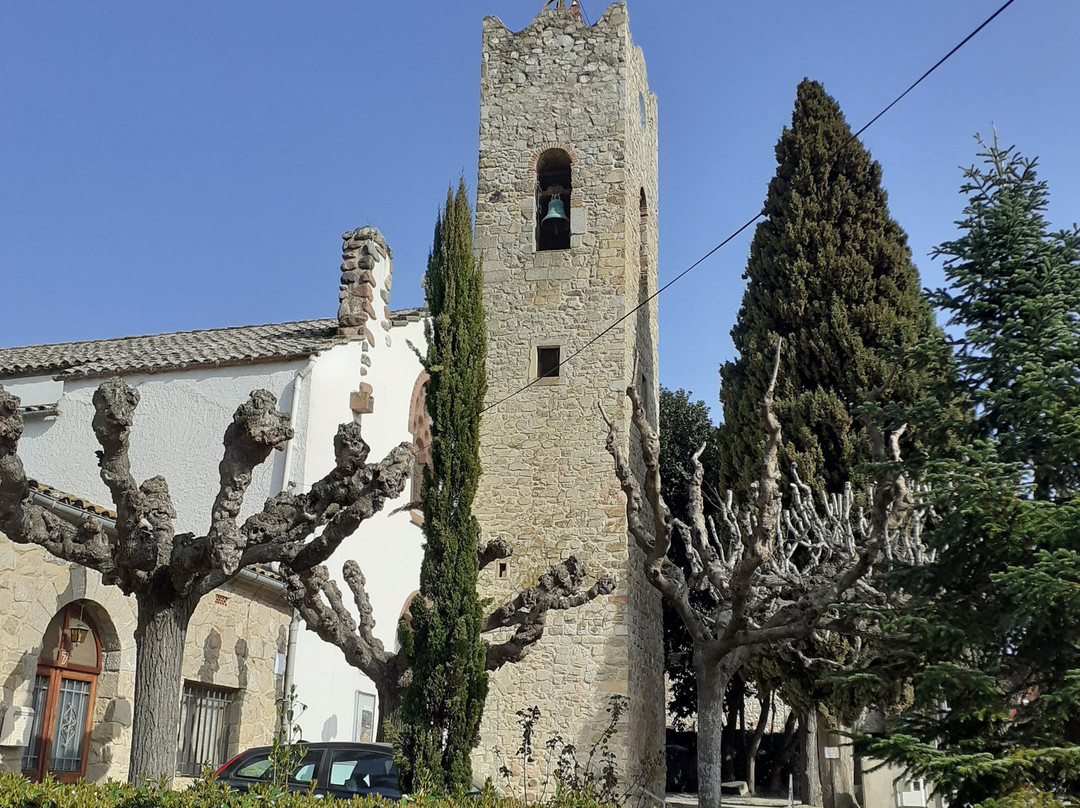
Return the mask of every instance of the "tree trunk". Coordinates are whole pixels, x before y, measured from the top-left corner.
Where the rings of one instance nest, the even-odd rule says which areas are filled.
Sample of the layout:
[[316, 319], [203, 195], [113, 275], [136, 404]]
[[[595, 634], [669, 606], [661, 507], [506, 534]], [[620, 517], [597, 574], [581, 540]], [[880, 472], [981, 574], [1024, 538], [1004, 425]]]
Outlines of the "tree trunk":
[[180, 709], [180, 697], [183, 656], [188, 625], [197, 601], [185, 599], [175, 603], [161, 603], [151, 594], [137, 593], [136, 664], [135, 686], [129, 767], [129, 781], [134, 782], [155, 781], [162, 776], [171, 783], [176, 767], [176, 756]]
[[695, 663], [695, 670], [697, 690], [697, 755], [699, 808], [718, 808], [721, 804], [721, 789], [723, 765], [722, 748], [724, 706], [724, 696], [731, 674], [719, 666]]
[[376, 681], [376, 688], [379, 700], [379, 721], [376, 730], [376, 742], [388, 742], [388, 728], [392, 728], [394, 732], [400, 731], [401, 727], [400, 709], [401, 705], [401, 689], [395, 684], [381, 685]]
[[775, 754], [775, 760], [768, 784], [768, 790], [773, 793], [778, 793], [783, 789], [786, 793], [786, 781], [782, 783], [783, 771], [786, 767], [789, 771], [793, 768], [790, 764], [792, 749], [796, 741], [796, 729], [797, 715], [793, 710], [789, 710], [780, 744]]
[[767, 691], [763, 698], [759, 699], [760, 710], [757, 723], [746, 749], [746, 780], [750, 794], [756, 794], [756, 756], [764, 734], [772, 704], [772, 691]]
[[[825, 808], [857, 808], [858, 804], [855, 793], [853, 748], [849, 739], [839, 734], [823, 721], [819, 721], [819, 734], [821, 741], [819, 748], [822, 754], [820, 760], [825, 796]], [[823, 751], [826, 746], [837, 749], [837, 757], [826, 758]], [[848, 729], [841, 723], [836, 729], [843, 731]]]
[[824, 806], [823, 791], [820, 771], [818, 743], [818, 717], [816, 708], [812, 707], [800, 714], [799, 729], [799, 759], [796, 772], [800, 796], [803, 802], [812, 806]]

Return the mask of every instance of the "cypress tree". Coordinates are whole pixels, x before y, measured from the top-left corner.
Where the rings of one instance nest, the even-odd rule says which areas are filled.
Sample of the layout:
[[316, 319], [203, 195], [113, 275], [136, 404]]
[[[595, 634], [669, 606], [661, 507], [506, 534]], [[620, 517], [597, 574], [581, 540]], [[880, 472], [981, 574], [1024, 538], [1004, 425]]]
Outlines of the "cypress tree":
[[[871, 460], [871, 450], [858, 417], [874, 394], [889, 401], [874, 412], [891, 430], [923, 396], [937, 362], [926, 362], [926, 354], [945, 353], [929, 302], [924, 297], [905, 234], [889, 213], [881, 169], [851, 131], [839, 107], [819, 83], [805, 78], [798, 86], [791, 126], [785, 127], [776, 146], [777, 170], [769, 185], [760, 222], [755, 231], [744, 277], [748, 283], [731, 337], [739, 356], [720, 367], [723, 422], [719, 429], [721, 487], [748, 501], [757, 475], [764, 442], [760, 406], [770, 379], [777, 338], [784, 339], [773, 408], [784, 428], [779, 467], [786, 478], [793, 468], [813, 489], [840, 492], [849, 481], [859, 490], [869, 481], [859, 468]], [[782, 690], [809, 713], [829, 703], [833, 722], [843, 723], [859, 703], [817, 681], [816, 671], [778, 659], [759, 659], [754, 667], [763, 673], [773, 667], [784, 671]], [[817, 757], [814, 738], [807, 736], [803, 791], [807, 798]], [[844, 660], [847, 646], [838, 641], [826, 647], [811, 643], [811, 655]], [[853, 790], [851, 781], [836, 786]]]
[[484, 647], [480, 638], [483, 617], [477, 593], [479, 527], [471, 509], [480, 474], [479, 449], [480, 416], [486, 389], [486, 331], [482, 300], [482, 272], [472, 248], [472, 215], [463, 178], [455, 194], [449, 190], [445, 207], [437, 219], [426, 277], [426, 297], [430, 315], [425, 331], [428, 343], [426, 407], [431, 420], [431, 464], [423, 470], [421, 493], [426, 544], [421, 569], [419, 596], [412, 601], [410, 626], [402, 626], [403, 647], [410, 653], [413, 677], [403, 699], [398, 753], [404, 790], [428, 788], [454, 793], [469, 787], [471, 780], [470, 752], [478, 744], [480, 720], [487, 689]]
[[891, 401], [913, 402], [922, 384], [913, 358], [901, 352], [936, 332], [931, 308], [923, 296], [904, 233], [889, 213], [879, 165], [853, 136], [838, 106], [819, 83], [805, 79], [799, 84], [791, 126], [784, 129], [776, 148], [778, 168], [769, 188], [744, 277], [749, 280], [732, 336], [739, 357], [721, 367], [724, 419], [720, 430], [722, 486], [745, 496], [755, 476], [763, 442], [759, 406], [768, 383], [777, 336], [785, 340], [776, 389], [775, 410], [785, 428], [781, 464], [785, 474], [794, 464], [804, 482], [840, 491], [858, 465], [869, 460], [869, 449], [855, 415], [871, 390], [884, 387]]

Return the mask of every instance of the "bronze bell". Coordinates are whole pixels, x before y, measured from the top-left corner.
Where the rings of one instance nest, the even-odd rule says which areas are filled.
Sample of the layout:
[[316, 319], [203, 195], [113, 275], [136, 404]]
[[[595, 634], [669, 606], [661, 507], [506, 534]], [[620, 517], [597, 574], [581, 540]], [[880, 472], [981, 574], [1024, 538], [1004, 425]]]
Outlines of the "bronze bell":
[[541, 226], [550, 229], [554, 232], [561, 232], [569, 228], [569, 219], [565, 212], [562, 200], [556, 196], [550, 199], [546, 214], [541, 222]]

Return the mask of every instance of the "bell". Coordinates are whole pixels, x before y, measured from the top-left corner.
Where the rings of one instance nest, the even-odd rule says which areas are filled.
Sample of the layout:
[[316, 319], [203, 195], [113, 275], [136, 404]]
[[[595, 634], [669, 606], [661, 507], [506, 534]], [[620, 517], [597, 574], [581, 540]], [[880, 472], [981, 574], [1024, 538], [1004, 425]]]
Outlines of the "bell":
[[563, 203], [561, 199], [557, 197], [552, 197], [548, 205], [547, 213], [541, 222], [541, 226], [552, 230], [557, 233], [569, 228], [569, 220], [564, 210]]

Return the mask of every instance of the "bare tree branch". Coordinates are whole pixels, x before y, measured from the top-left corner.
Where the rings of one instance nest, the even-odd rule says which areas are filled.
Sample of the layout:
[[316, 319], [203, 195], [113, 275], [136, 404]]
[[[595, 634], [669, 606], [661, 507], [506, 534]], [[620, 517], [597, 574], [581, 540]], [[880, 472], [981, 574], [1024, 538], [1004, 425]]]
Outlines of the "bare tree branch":
[[614, 591], [615, 583], [609, 576], [600, 577], [588, 590], [580, 591], [586, 572], [585, 565], [574, 555], [551, 567], [534, 585], [492, 611], [485, 619], [482, 630], [486, 633], [503, 628], [516, 627], [514, 634], [508, 640], [487, 647], [486, 670], [494, 670], [509, 662], [519, 662], [542, 637], [547, 613], [552, 610], [563, 610], [575, 608]]
[[[693, 456], [688, 495], [688, 524], [671, 518], [661, 496], [658, 476], [660, 444], [656, 431], [647, 420], [635, 388], [626, 387], [644, 465], [644, 497], [612, 420], [599, 408], [608, 429], [607, 448], [626, 499], [627, 525], [636, 543], [646, 554], [644, 574], [678, 614], [693, 638], [697, 676], [705, 675], [711, 667], [730, 677], [745, 661], [751, 649], [767, 646], [790, 646], [813, 635], [834, 605], [853, 599], [869, 604], [885, 597], [870, 577], [875, 565], [885, 558], [915, 562], [926, 556], [921, 544], [922, 511], [916, 507], [901, 469], [899, 442], [905, 427], [886, 433], [868, 418], [864, 420], [877, 466], [877, 481], [868, 494], [868, 512], [848, 486], [842, 494], [816, 494], [793, 473], [786, 505], [781, 496], [778, 456], [783, 430], [772, 408], [782, 346], [778, 340], [770, 383], [760, 405], [765, 438], [753, 507], [740, 506], [729, 491], [719, 505], [719, 527], [705, 517], [700, 451]], [[673, 532], [685, 542], [687, 563], [683, 570], [667, 559]], [[691, 601], [690, 592], [708, 593], [707, 599]], [[698, 603], [715, 604], [708, 610]]]
[[79, 563], [96, 570], [107, 576], [114, 574], [111, 544], [99, 520], [88, 518], [76, 526], [59, 518], [33, 502], [30, 486], [17, 450], [23, 429], [19, 398], [8, 393], [0, 385], [0, 528], [12, 541], [25, 544], [36, 544], [55, 556]]
[[264, 462], [274, 449], [282, 449], [293, 433], [286, 415], [277, 411], [277, 399], [266, 390], [256, 390], [238, 409], [224, 436], [225, 453], [219, 466], [220, 486], [211, 513], [211, 526], [207, 538], [212, 549], [213, 563], [226, 575], [232, 575], [239, 567], [244, 544], [236, 520], [242, 506], [245, 493], [251, 482], [253, 470]]
[[381, 640], [375, 637], [373, 611], [366, 590], [366, 582], [356, 561], [350, 560], [344, 564], [344, 577], [352, 593], [358, 616], [353, 621], [337, 586], [324, 566], [316, 566], [288, 575], [287, 582], [289, 599], [298, 610], [310, 629], [325, 641], [337, 646], [341, 650], [349, 664], [361, 671], [375, 682], [381, 696], [398, 693], [404, 685], [401, 678], [407, 663], [398, 654], [388, 652]]

